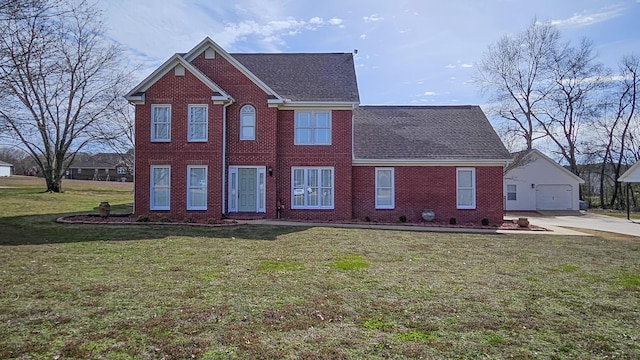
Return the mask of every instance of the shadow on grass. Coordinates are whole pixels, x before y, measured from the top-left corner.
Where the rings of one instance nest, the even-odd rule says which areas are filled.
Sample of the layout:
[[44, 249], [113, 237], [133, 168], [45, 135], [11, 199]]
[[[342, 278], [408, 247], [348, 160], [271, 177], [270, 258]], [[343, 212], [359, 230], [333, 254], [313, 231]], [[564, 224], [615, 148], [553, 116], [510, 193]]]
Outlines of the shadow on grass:
[[280, 235], [304, 231], [309, 227], [293, 226], [243, 225], [215, 227], [169, 224], [165, 225], [139, 224], [108, 225], [100, 224], [60, 224], [55, 221], [58, 217], [75, 215], [79, 213], [62, 213], [42, 215], [7, 217], [0, 218], [0, 246], [34, 245], [96, 241], [124, 241], [160, 239], [177, 236], [182, 237], [194, 237], [218, 239], [276, 240]]

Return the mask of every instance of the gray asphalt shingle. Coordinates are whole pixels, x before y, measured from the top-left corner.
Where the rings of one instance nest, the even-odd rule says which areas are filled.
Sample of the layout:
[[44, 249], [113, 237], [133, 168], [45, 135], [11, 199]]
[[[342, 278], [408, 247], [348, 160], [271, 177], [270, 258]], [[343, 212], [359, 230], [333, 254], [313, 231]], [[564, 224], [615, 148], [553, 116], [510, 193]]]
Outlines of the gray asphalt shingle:
[[479, 106], [362, 106], [354, 111], [354, 151], [355, 159], [412, 159], [437, 160], [510, 159], [511, 157]]
[[320, 101], [359, 102], [359, 95], [352, 53], [254, 53], [244, 54], [229, 54], [234, 58], [283, 98], [295, 101]]

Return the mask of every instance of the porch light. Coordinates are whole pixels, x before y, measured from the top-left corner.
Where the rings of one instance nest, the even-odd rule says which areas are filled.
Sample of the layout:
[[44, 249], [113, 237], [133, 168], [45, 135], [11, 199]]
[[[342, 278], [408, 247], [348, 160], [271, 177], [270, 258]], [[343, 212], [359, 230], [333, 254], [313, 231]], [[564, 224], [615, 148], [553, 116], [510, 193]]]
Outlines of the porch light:
[[273, 169], [270, 165], [268, 168], [268, 170], [269, 176], [272, 177], [273, 175]]

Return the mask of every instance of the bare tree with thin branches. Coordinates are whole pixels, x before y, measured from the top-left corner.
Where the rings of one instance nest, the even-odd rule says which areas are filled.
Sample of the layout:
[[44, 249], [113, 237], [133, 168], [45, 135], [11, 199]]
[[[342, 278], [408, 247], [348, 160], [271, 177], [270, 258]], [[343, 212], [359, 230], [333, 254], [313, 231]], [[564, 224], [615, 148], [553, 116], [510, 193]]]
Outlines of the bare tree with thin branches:
[[64, 174], [76, 153], [92, 142], [103, 141], [116, 136], [110, 129], [109, 123], [115, 119], [122, 106], [128, 106], [122, 101], [130, 76], [122, 61], [122, 48], [106, 39], [100, 10], [85, 0], [16, 0], [9, 6], [1, 7], [0, 24], [2, 35], [0, 42], [0, 118], [11, 136], [33, 157], [46, 181], [47, 191], [61, 192]]

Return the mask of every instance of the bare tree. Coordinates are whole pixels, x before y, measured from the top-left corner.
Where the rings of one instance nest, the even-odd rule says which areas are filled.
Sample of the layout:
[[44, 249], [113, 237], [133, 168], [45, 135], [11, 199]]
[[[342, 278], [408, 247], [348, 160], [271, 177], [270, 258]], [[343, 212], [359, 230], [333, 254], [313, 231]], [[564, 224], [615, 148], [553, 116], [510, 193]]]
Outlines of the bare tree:
[[567, 43], [554, 52], [551, 64], [553, 88], [545, 100], [546, 109], [544, 115], [537, 118], [548, 137], [557, 147], [557, 151], [568, 164], [570, 171], [579, 176], [578, 158], [580, 142], [587, 134], [586, 126], [592, 125], [600, 110], [601, 92], [609, 83], [610, 76], [607, 70], [601, 63], [597, 62], [591, 42], [584, 38], [578, 46], [574, 47]]
[[65, 172], [77, 152], [90, 143], [114, 136], [107, 126], [117, 115], [123, 105], [122, 96], [128, 86], [129, 76], [123, 65], [121, 48], [104, 37], [105, 30], [101, 18], [101, 11], [91, 4], [82, 0], [17, 0], [1, 8], [0, 25], [2, 36], [0, 43], [0, 118], [9, 130], [11, 135], [35, 160], [46, 181], [47, 191], [62, 192], [62, 181]]
[[534, 20], [525, 31], [515, 36], [505, 36], [497, 42], [489, 46], [477, 68], [476, 82], [494, 105], [490, 111], [508, 122], [509, 131], [523, 138], [528, 150], [532, 149], [534, 140], [546, 136], [545, 132], [540, 132], [537, 119], [538, 113], [542, 111], [542, 105], [551, 91], [554, 84], [548, 81], [551, 74], [550, 62], [559, 42], [560, 35], [557, 29], [549, 23], [541, 23]]

